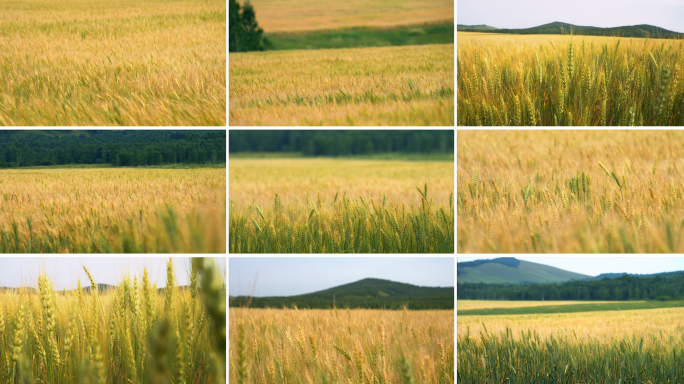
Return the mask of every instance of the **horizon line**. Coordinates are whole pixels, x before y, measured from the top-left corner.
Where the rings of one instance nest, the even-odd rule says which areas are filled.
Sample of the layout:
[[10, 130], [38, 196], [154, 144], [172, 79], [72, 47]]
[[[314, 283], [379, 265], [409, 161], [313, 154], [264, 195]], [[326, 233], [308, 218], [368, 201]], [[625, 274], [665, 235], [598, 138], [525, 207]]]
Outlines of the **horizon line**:
[[501, 28], [493, 26], [489, 24], [484, 23], [478, 24], [461, 24], [457, 23], [457, 26], [463, 26], [467, 27], [478, 26], [482, 25], [498, 29], [499, 30], [507, 30], [528, 29], [532, 29], [544, 26], [549, 24], [558, 23], [567, 24], [574, 27], [587, 28], [597, 28], [604, 29], [619, 28], [628, 27], [645, 26], [649, 26], [680, 34], [684, 34], [684, 32], [680, 32], [672, 30], [666, 29], [666, 28], [651, 24], [641, 24], [621, 25], [609, 27], [600, 27], [583, 25], [579, 25], [561, 21], [554, 21], [547, 23], [538, 25], [530, 27], [520, 28]]

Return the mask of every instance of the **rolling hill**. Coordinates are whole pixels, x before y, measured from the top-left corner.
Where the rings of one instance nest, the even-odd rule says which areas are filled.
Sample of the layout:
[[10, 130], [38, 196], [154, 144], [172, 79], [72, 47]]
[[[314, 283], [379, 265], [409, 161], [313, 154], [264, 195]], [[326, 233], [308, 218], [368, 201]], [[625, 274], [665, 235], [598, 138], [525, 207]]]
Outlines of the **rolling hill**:
[[592, 277], [591, 276], [580, 274], [541, 264], [516, 259], [510, 258], [500, 258], [488, 260], [477, 260], [469, 262], [463, 262], [457, 263], [457, 283], [511, 284], [532, 283], [558, 283], [573, 280], [580, 280]]
[[229, 306], [234, 307], [249, 306], [255, 308], [278, 308], [287, 307], [329, 309], [334, 305], [338, 308], [367, 308], [400, 309], [405, 305], [410, 309], [454, 309], [454, 287], [423, 287], [374, 278], [367, 278], [359, 281], [303, 295], [278, 297], [257, 297], [251, 298], [243, 296], [230, 297]]
[[498, 29], [484, 25], [472, 26], [467, 26], [457, 25], [457, 31], [474, 32], [490, 32], [512, 34], [542, 34], [583, 35], [604, 36], [627, 37], [650, 38], [682, 38], [684, 34], [655, 26], [644, 24], [639, 25], [605, 28], [589, 26], [581, 26], [560, 22], [554, 22], [530, 28], [516, 29]]

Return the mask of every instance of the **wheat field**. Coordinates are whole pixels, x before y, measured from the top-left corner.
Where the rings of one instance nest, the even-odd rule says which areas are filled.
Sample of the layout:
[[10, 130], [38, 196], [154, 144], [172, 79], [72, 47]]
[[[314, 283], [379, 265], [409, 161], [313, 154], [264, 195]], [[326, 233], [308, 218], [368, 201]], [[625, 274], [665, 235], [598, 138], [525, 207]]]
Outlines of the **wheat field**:
[[226, 169], [154, 169], [98, 168], [64, 169], [34, 169], [0, 170], [0, 253], [94, 253], [107, 252], [160, 253], [175, 252], [190, 253], [207, 252], [226, 253]]
[[23, 0], [0, 3], [0, 51], [4, 52], [0, 60], [0, 125], [226, 125], [226, 2], [213, 0], [155, 0], [142, 2], [130, 0], [111, 2], [92, 0], [70, 0], [60, 1]]
[[684, 208], [682, 173], [684, 166], [681, 157], [684, 136], [681, 131], [593, 131], [568, 130], [564, 131], [458, 131], [457, 233], [459, 252], [572, 253], [681, 253], [684, 249], [682, 219]]
[[385, 252], [454, 253], [453, 182], [453, 161], [436, 162], [380, 161], [317, 159], [230, 159], [230, 213], [229, 236], [230, 252], [249, 253], [371, 253]]
[[459, 32], [457, 54], [458, 126], [608, 126], [684, 126], [684, 87], [681, 64], [684, 57], [684, 42], [680, 40], [548, 35], [507, 35]]
[[453, 44], [320, 50], [231, 53], [229, 96], [230, 125], [454, 125], [454, 48]]
[[343, 2], [304, 0], [285, 2], [274, 0], [255, 0], [251, 2], [257, 11], [257, 21], [266, 33], [307, 31], [316, 30], [330, 30], [361, 26], [374, 27], [390, 27], [416, 24], [441, 22], [449, 20], [453, 22], [454, 6], [453, 0], [428, 0], [424, 1], [406, 0], [384, 0], [369, 2], [358, 0], [352, 0]]
[[[548, 306], [571, 305], [587, 303], [586, 301], [558, 300], [535, 301], [519, 300], [457, 300], [457, 310], [491, 309], [496, 308], [514, 308], [535, 307]], [[592, 301], [591, 303], [597, 304], [606, 303], [611, 303], [608, 301]]]
[[124, 276], [117, 288], [99, 291], [93, 275], [84, 267], [83, 275], [90, 287], [83, 289], [79, 278], [77, 290], [58, 292], [54, 290], [52, 280], [45, 274], [38, 275], [37, 290], [24, 288], [0, 293], [0, 379], [4, 383], [104, 384], [147, 383], [159, 384], [166, 383], [225, 383], [226, 317], [224, 276], [212, 259], [193, 259], [189, 279], [191, 283], [189, 289], [174, 287], [175, 275], [170, 260], [167, 269], [167, 287], [160, 293], [150, 284], [147, 268], [142, 276]]
[[575, 313], [541, 315], [459, 316], [457, 321], [458, 369], [458, 383], [504, 382], [519, 383], [541, 382], [566, 383], [588, 382], [597, 383], [638, 382], [649, 383], [675, 383], [684, 380], [682, 368], [682, 355], [684, 323], [683, 310], [679, 308]]
[[414, 311], [350, 310], [335, 309], [327, 310], [266, 309], [231, 308], [229, 336], [229, 381], [240, 384], [249, 383], [286, 383], [290, 382], [315, 383], [349, 382], [394, 384], [423, 383], [454, 383], [454, 310]]

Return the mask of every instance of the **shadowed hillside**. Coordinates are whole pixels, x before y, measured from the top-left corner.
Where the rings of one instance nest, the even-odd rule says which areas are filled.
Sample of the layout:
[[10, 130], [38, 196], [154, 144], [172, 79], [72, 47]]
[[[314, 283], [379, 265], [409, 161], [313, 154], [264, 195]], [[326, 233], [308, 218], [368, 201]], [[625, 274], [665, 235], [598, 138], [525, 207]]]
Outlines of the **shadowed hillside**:
[[367, 308], [400, 309], [405, 306], [409, 309], [454, 309], [454, 287], [422, 287], [380, 279], [368, 278], [355, 282], [308, 294], [284, 297], [275, 297], [251, 298], [243, 296], [230, 297], [230, 307], [239, 307], [248, 306], [256, 308], [263, 308], [267, 307], [276, 308], [287, 307], [328, 309], [334, 306], [338, 308]]

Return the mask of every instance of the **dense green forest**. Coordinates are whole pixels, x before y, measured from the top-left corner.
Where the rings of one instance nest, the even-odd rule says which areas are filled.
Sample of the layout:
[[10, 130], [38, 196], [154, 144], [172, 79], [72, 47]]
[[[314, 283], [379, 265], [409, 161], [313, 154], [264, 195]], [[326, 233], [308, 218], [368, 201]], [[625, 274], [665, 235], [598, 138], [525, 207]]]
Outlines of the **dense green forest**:
[[0, 130], [0, 168], [76, 164], [110, 164], [116, 166], [139, 166], [183, 163], [192, 164], [225, 163], [226, 155], [226, 130], [201, 131], [197, 130], [78, 130], [34, 131]]
[[647, 276], [637, 276], [625, 274], [616, 278], [605, 278], [598, 280], [587, 280], [566, 282], [561, 284], [529, 284], [517, 285], [501, 284], [457, 283], [457, 299], [484, 300], [599, 300], [603, 301], [624, 300], [657, 300], [684, 299], [684, 272], [677, 272]]
[[454, 287], [420, 287], [408, 284], [370, 278], [325, 290], [303, 295], [283, 297], [255, 297], [251, 298], [246, 296], [230, 297], [229, 307], [276, 308], [291, 307], [315, 309], [350, 308], [379, 309], [401, 309], [405, 306], [409, 309], [454, 309]]
[[300, 152], [307, 156], [335, 156], [358, 155], [385, 153], [437, 153], [454, 154], [454, 130], [345, 130], [341, 131], [331, 130], [231, 130], [229, 134], [229, 153], [250, 152]]

